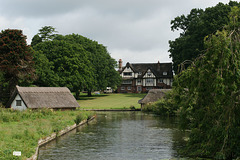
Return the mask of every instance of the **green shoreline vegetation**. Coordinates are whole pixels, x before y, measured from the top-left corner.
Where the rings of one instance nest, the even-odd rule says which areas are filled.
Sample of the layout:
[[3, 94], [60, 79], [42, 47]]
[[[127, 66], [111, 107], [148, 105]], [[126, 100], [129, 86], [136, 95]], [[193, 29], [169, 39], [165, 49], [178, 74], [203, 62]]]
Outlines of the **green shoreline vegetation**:
[[[39, 138], [40, 139], [49, 136], [53, 133], [57, 133], [61, 130], [65, 128], [81, 121], [88, 118], [93, 115], [93, 112], [89, 112], [76, 110], [70, 111], [54, 111], [50, 109], [32, 110], [19, 111], [7, 109], [0, 108], [0, 160], [20, 159], [24, 159], [29, 158], [35, 153]], [[21, 151], [21, 157], [13, 156], [13, 155], [13, 151]]]
[[173, 88], [171, 95], [146, 108], [147, 110], [167, 115], [171, 111], [175, 111], [172, 113], [178, 113], [180, 128], [184, 130], [191, 130], [186, 146], [179, 151], [188, 157], [214, 158], [215, 159], [240, 159], [240, 107], [240, 62], [240, 26], [240, 8], [236, 6], [232, 7], [228, 17], [230, 22], [223, 27], [223, 28], [210, 35], [205, 37], [204, 42], [205, 49], [199, 57], [193, 61], [187, 69], [182, 68], [181, 72], [177, 75], [175, 77]]

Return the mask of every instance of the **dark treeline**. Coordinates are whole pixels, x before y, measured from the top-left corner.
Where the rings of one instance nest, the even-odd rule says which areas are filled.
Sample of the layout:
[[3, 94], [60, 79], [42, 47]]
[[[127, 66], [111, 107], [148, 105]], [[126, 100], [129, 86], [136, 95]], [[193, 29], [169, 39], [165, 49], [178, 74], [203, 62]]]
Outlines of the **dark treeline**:
[[74, 34], [64, 36], [56, 33], [55, 28], [47, 26], [40, 29], [38, 34], [35, 35], [32, 40], [31, 46], [27, 45], [25, 36], [23, 35], [21, 30], [13, 30], [9, 29], [1, 32], [0, 36], [0, 99], [1, 103], [5, 104], [16, 85], [27, 86], [40, 86], [51, 87], [64, 86], [68, 87], [71, 91], [76, 93], [76, 98], [79, 98], [80, 91], [84, 90], [88, 91], [90, 97], [93, 90], [102, 90], [108, 87], [116, 88], [119, 83], [120, 83], [121, 79], [115, 68], [117, 64], [115, 60], [111, 57], [106, 48], [106, 47], [96, 41], [94, 41], [80, 35]]

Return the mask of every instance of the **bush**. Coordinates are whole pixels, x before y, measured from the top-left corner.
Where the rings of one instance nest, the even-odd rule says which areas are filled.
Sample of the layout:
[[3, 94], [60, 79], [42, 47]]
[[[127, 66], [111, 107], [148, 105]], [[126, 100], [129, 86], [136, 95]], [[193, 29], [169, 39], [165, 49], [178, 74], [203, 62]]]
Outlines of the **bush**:
[[74, 121], [76, 124], [77, 125], [84, 119], [82, 114], [78, 114], [76, 117], [76, 119]]
[[136, 109], [135, 106], [131, 105], [133, 106], [130, 106], [131, 111], [132, 110], [135, 110]]
[[148, 104], [144, 106], [142, 110], [145, 112], [152, 112], [158, 115], [165, 116], [175, 116], [177, 112], [177, 111], [179, 108], [177, 104], [175, 104], [175, 101], [173, 99], [174, 96], [172, 95], [176, 94], [171, 91], [169, 92], [168, 92], [164, 98], [158, 100], [157, 102]]

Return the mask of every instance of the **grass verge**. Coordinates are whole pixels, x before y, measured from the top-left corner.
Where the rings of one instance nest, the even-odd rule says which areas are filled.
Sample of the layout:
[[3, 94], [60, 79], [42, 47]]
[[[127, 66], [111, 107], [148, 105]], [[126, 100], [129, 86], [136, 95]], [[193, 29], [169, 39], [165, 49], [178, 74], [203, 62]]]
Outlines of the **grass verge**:
[[87, 95], [83, 94], [81, 95], [80, 100], [78, 100], [79, 105], [80, 103], [81, 109], [130, 109], [130, 107], [140, 108], [140, 104], [138, 104], [138, 100], [142, 99], [146, 94], [129, 93], [125, 94], [120, 94], [120, 93], [118, 94], [104, 94], [94, 95], [91, 97], [87, 97]]
[[[86, 119], [94, 113], [90, 112], [86, 112], [77, 110], [75, 111], [54, 111], [49, 109], [39, 110], [31, 111], [33, 110], [28, 110], [20, 112], [21, 111], [14, 111], [10, 109], [0, 109], [0, 160], [4, 160], [8, 159], [9, 160], [13, 159], [20, 160], [28, 158], [32, 156], [35, 152], [35, 150], [38, 144], [38, 140], [50, 135], [54, 132], [58, 133], [57, 132], [69, 126], [73, 125], [77, 121], [79, 121], [79, 115], [81, 115], [81, 120]], [[13, 151], [21, 151], [21, 157], [13, 156], [13, 155]]]

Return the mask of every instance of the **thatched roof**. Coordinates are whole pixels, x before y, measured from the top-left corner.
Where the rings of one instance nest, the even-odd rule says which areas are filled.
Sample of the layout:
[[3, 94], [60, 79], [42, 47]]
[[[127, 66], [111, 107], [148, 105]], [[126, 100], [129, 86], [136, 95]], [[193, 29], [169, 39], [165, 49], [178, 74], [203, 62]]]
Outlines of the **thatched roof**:
[[9, 108], [16, 95], [19, 94], [26, 106], [33, 109], [36, 108], [52, 108], [56, 109], [67, 108], [73, 108], [80, 107], [76, 100], [67, 87], [22, 87], [16, 86], [15, 92], [14, 93], [9, 102]]
[[138, 103], [143, 104], [145, 104], [155, 102], [160, 99], [164, 97], [165, 96], [167, 92], [171, 91], [171, 89], [152, 89], [150, 90], [149, 90], [148, 94], [142, 99], [138, 101]]

